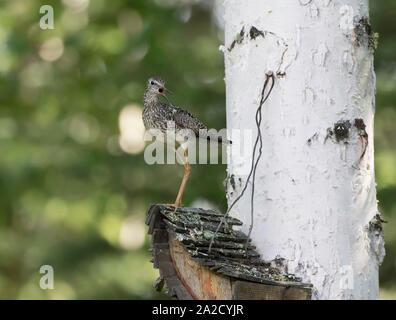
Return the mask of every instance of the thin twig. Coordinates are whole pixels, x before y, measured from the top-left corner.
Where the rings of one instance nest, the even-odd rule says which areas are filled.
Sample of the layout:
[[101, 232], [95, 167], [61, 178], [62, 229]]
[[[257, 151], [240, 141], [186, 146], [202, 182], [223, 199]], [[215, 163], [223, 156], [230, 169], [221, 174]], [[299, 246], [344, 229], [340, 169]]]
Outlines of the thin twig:
[[[250, 179], [253, 173], [252, 189], [251, 202], [251, 222], [247, 239], [245, 250], [246, 252], [247, 245], [253, 226], [253, 211], [254, 189], [255, 175], [258, 163], [260, 158], [262, 154], [262, 138], [261, 131], [260, 127], [262, 118], [261, 113], [262, 107], [269, 97], [271, 93], [275, 83], [274, 76], [272, 72], [268, 72], [266, 75], [266, 79], [261, 93], [261, 99], [260, 104], [256, 112], [256, 123], [258, 130], [258, 134], [256, 138], [253, 150], [252, 162], [250, 171], [244, 186], [239, 196], [234, 200], [225, 213], [222, 218], [212, 238], [209, 246], [208, 253], [210, 253], [213, 243], [221, 227], [229, 213], [236, 203], [241, 199], [245, 192], [247, 188]], [[259, 155], [256, 162], [255, 157], [257, 147], [259, 140], [260, 142]], [[267, 87], [270, 79], [272, 80], [271, 88], [266, 96], [265, 93]]]
[[259, 149], [259, 154], [253, 169], [252, 189], [251, 198], [251, 223], [249, 227], [249, 230], [246, 243], [245, 244], [245, 250], [247, 253], [247, 248], [251, 233], [253, 228], [254, 218], [254, 199], [255, 183], [255, 179], [257, 167], [260, 159], [262, 155], [262, 146], [263, 148], [261, 129], [262, 113], [261, 115], [262, 107], [264, 103], [268, 98], [271, 93], [274, 86], [274, 78], [272, 74], [272, 76], [267, 74], [267, 79], [268, 80], [270, 76], [272, 80], [271, 88], [269, 90], [268, 94], [264, 100], [263, 99], [267, 83], [267, 80], [263, 88], [262, 95], [262, 99], [256, 113], [256, 122], [260, 144]]

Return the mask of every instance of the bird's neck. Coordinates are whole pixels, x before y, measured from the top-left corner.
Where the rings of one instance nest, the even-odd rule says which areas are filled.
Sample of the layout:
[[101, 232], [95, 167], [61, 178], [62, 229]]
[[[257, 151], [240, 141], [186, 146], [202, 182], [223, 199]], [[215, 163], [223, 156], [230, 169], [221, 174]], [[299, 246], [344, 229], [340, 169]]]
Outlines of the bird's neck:
[[158, 95], [150, 93], [146, 91], [145, 90], [144, 97], [144, 107], [147, 108], [157, 105], [159, 103], [159, 99]]

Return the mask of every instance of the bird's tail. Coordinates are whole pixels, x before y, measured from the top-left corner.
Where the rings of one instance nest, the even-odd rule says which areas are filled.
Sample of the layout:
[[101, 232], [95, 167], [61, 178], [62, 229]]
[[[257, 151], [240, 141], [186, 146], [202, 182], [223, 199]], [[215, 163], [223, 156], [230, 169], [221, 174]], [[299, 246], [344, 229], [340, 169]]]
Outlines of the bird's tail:
[[207, 139], [209, 142], [216, 141], [216, 139], [219, 144], [226, 144], [224, 145], [232, 144], [232, 141], [227, 139], [224, 139], [224, 138], [220, 136], [220, 137], [218, 136], [214, 137], [209, 135], [208, 134]]

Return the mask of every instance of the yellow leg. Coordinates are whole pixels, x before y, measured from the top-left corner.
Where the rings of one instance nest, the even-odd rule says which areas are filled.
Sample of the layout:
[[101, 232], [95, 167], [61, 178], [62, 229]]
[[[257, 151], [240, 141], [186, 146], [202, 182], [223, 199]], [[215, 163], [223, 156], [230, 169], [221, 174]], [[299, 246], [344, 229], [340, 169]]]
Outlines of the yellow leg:
[[186, 149], [184, 152], [185, 159], [184, 166], [184, 170], [185, 168], [183, 179], [181, 184], [174, 204], [166, 204], [175, 208], [175, 212], [177, 211], [178, 207], [182, 206], [182, 199], [185, 188], [191, 172], [191, 168], [188, 159], [188, 153]]

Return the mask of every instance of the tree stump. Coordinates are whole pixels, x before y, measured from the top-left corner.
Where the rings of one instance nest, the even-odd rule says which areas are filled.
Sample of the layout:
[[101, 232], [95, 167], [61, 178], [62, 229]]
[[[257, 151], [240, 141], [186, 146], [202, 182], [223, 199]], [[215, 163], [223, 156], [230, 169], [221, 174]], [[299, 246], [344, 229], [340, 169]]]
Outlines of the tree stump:
[[210, 242], [219, 223], [223, 217], [221, 213], [211, 210], [183, 207], [174, 212], [173, 208], [162, 205], [152, 205], [148, 208], [146, 223], [149, 227], [148, 232], [152, 237], [152, 250], [154, 267], [159, 269], [160, 276], [153, 285], [157, 290], [161, 290], [165, 284], [171, 297], [183, 300], [245, 300], [311, 300], [312, 286], [293, 275], [283, 273], [266, 262], [261, 260], [254, 247], [243, 233], [235, 229], [243, 223], [233, 217], [227, 217], [215, 238], [210, 253], [209, 248]]

